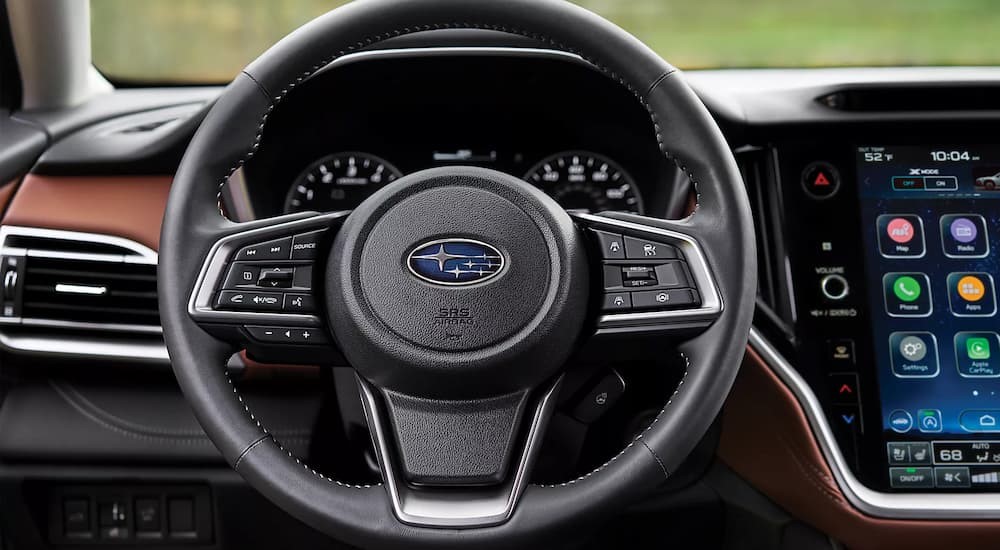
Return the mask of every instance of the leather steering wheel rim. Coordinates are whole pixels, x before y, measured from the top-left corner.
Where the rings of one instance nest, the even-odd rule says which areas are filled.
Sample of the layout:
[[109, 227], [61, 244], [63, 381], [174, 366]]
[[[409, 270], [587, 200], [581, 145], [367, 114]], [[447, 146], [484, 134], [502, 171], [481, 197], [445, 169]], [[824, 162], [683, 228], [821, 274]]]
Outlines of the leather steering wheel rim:
[[[591, 12], [559, 0], [361, 0], [330, 12], [295, 31], [255, 60], [228, 86], [201, 125], [184, 156], [172, 186], [163, 225], [159, 263], [160, 309], [166, 343], [177, 379], [203, 428], [229, 463], [248, 483], [290, 514], [337, 539], [360, 546], [439, 547], [464, 544], [497, 547], [556, 540], [568, 531], [619, 509], [653, 490], [677, 468], [714, 421], [736, 376], [743, 355], [753, 313], [756, 288], [756, 255], [749, 203], [735, 160], [716, 123], [677, 71], [634, 37]], [[268, 116], [292, 89], [337, 58], [397, 36], [427, 30], [456, 28], [495, 30], [537, 39], [556, 49], [575, 53], [630, 90], [649, 111], [662, 152], [690, 177], [697, 190], [697, 210], [688, 218], [674, 222], [613, 213], [606, 217], [685, 233], [700, 243], [724, 307], [712, 325], [678, 347], [688, 365], [682, 381], [652, 424], [606, 464], [578, 478], [555, 486], [528, 485], [510, 519], [500, 525], [459, 530], [418, 527], [399, 522], [381, 485], [363, 486], [344, 484], [318, 473], [283, 449], [246, 407], [223, 367], [234, 349], [207, 333], [191, 317], [187, 305], [212, 245], [224, 235], [273, 223], [267, 220], [235, 224], [219, 214], [219, 187], [256, 152]]]

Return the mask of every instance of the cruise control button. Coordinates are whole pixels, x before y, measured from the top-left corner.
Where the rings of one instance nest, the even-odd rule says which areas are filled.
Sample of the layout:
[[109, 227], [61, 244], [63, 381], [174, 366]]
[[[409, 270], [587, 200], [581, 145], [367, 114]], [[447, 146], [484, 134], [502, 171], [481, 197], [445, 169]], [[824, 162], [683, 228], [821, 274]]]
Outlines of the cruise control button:
[[603, 265], [604, 278], [604, 288], [607, 290], [619, 288], [623, 287], [622, 272], [619, 266], [613, 265]]
[[281, 311], [283, 300], [283, 295], [279, 293], [273, 293], [246, 291], [235, 291], [227, 290], [220, 293], [217, 304], [217, 308], [256, 311]]
[[649, 279], [655, 277], [655, 271], [653, 266], [635, 265], [630, 266], [624, 266], [621, 268], [624, 279], [628, 280], [635, 279]]
[[252, 264], [238, 262], [233, 264], [230, 268], [224, 283], [223, 287], [228, 289], [237, 288], [243, 286], [255, 286], [258, 280], [260, 271], [260, 267]]
[[294, 313], [308, 313], [313, 312], [315, 307], [313, 297], [308, 294], [294, 294], [286, 293], [284, 296], [283, 309], [284, 311]]
[[285, 268], [275, 267], [261, 269], [258, 281], [258, 286], [268, 289], [289, 288], [293, 285], [294, 268]]
[[624, 244], [621, 235], [606, 232], [597, 230], [592, 230], [596, 236], [602, 252], [602, 257], [606, 259], [623, 259], [626, 257]]
[[310, 328], [297, 328], [277, 327], [255, 326], [246, 326], [245, 329], [251, 337], [255, 340], [265, 343], [304, 344], [319, 344], [326, 343], [327, 339], [320, 329]]
[[691, 289], [674, 289], [671, 290], [632, 292], [632, 298], [633, 308], [650, 308], [663, 309], [687, 307], [699, 304], [699, 299], [696, 292]]
[[678, 251], [673, 246], [653, 241], [644, 240], [631, 237], [625, 237], [625, 246], [627, 259], [675, 259], [679, 257]]
[[934, 488], [934, 480], [933, 469], [929, 467], [899, 467], [899, 468], [889, 468], [890, 478], [890, 486], [894, 488], [908, 489], [929, 488]]
[[627, 292], [622, 292], [618, 293], [610, 293], [605, 295], [602, 309], [606, 311], [618, 311], [631, 309], [632, 305], [631, 295]]
[[635, 288], [654, 287], [659, 285], [655, 279], [632, 279], [630, 280], [626, 280], [623, 282], [623, 286], [629, 288]]
[[669, 287], [681, 287], [692, 286], [688, 280], [687, 271], [683, 262], [677, 261], [675, 262], [670, 262], [655, 266], [655, 275], [659, 285]]
[[315, 258], [319, 241], [322, 237], [326, 230], [321, 230], [294, 236], [291, 247], [291, 259], [311, 259]]
[[262, 243], [247, 246], [241, 249], [237, 255], [236, 260], [285, 260], [289, 259], [292, 240], [291, 236]]

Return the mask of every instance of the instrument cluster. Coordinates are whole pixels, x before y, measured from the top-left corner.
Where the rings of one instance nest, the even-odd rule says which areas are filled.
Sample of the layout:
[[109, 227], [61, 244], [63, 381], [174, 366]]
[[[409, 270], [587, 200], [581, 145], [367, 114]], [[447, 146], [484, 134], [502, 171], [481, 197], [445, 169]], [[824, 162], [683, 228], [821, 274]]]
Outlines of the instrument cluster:
[[[514, 174], [547, 193], [566, 209], [594, 213], [606, 211], [617, 211], [644, 214], [643, 197], [632, 176], [620, 165], [608, 157], [588, 151], [564, 151], [539, 159], [527, 172]], [[349, 151], [335, 153], [322, 157], [308, 165], [296, 178], [286, 193], [283, 211], [287, 213], [306, 211], [324, 212], [353, 209], [374, 192], [403, 176], [403, 172], [388, 160], [367, 152]], [[437, 164], [461, 162], [481, 164], [496, 157], [495, 151], [482, 156], [473, 155], [468, 149], [449, 154], [435, 153], [433, 157]]]

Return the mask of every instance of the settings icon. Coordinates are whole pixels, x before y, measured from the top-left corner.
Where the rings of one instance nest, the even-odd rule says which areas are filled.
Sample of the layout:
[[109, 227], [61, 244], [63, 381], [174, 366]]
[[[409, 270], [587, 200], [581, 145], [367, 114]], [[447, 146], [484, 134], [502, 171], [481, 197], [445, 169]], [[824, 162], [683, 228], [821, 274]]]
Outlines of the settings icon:
[[900, 353], [909, 361], [920, 361], [927, 355], [927, 347], [924, 341], [920, 338], [916, 336], [907, 336], [900, 341], [899, 346]]

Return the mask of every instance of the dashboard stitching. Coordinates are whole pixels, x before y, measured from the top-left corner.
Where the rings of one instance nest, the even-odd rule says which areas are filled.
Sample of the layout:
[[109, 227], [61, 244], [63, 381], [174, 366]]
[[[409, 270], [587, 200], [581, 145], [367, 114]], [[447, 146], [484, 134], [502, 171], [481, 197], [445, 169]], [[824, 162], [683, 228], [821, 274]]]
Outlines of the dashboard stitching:
[[[667, 149], [662, 136], [660, 123], [646, 98], [649, 92], [677, 70], [672, 67], [653, 81], [646, 93], [640, 93], [623, 77], [595, 59], [546, 36], [497, 24], [465, 23], [436, 24], [406, 27], [367, 37], [320, 61], [288, 83], [269, 103], [259, 122], [255, 138], [246, 154], [236, 162], [219, 184], [217, 192], [217, 206], [221, 215], [225, 217], [222, 201], [222, 191], [229, 178], [249, 160], [253, 157], [260, 145], [266, 121], [275, 108], [291, 91], [318, 71], [335, 60], [348, 54], [392, 38], [425, 31], [451, 29], [469, 29], [492, 30], [518, 35], [544, 42], [558, 49], [577, 55], [623, 86], [637, 98], [650, 115], [659, 148], [663, 154], [688, 176], [694, 186], [696, 198], [694, 214], [698, 209], [700, 198], [697, 180], [687, 167]], [[537, 485], [541, 487], [553, 487], [566, 486], [580, 481], [600, 472], [626, 452], [652, 428], [667, 409], [681, 389], [688, 372], [686, 367], [683, 377], [664, 407], [650, 425], [620, 452], [598, 468], [573, 480], [556, 485]], [[341, 486], [357, 488], [369, 488], [373, 485], [353, 485], [334, 480], [314, 470], [283, 448], [275, 438], [270, 438], [295, 461], [317, 476]], [[262, 432], [269, 435], [267, 431], [253, 415], [226, 373], [226, 377], [243, 407]], [[243, 71], [252, 81], [257, 82], [249, 73]], [[690, 362], [686, 355], [682, 353], [689, 368]], [[264, 88], [258, 84], [258, 88], [263, 92]]]
[[688, 374], [690, 367], [690, 360], [688, 356], [682, 352], [679, 352], [685, 361], [685, 370], [675, 390], [664, 406], [650, 424], [639, 434], [621, 451], [606, 462], [593, 470], [572, 480], [556, 484], [533, 484], [534, 486], [542, 488], [552, 488], [569, 486], [584, 480], [598, 473], [603, 470], [622, 456], [637, 443], [641, 443], [649, 449], [665, 474], [669, 478], [669, 474], [657, 455], [642, 440], [647, 432], [648, 433], [659, 420], [674, 401], [675, 397], [679, 394]]

